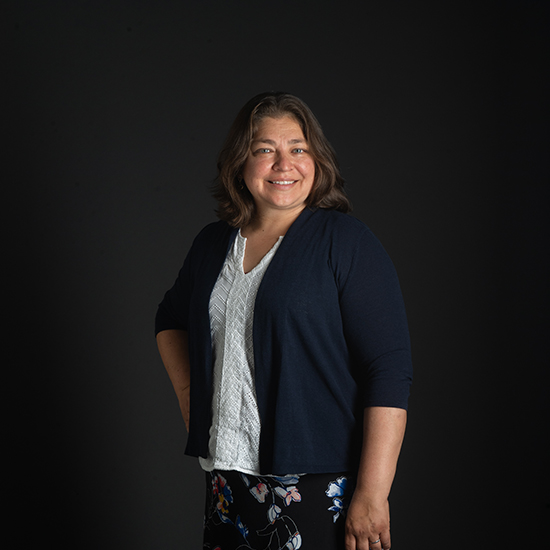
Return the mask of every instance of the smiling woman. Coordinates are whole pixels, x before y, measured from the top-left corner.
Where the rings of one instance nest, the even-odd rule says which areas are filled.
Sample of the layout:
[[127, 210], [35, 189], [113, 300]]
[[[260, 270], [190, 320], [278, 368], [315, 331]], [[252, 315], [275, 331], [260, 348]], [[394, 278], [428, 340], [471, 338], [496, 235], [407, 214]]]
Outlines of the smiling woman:
[[175, 283], [159, 306], [156, 321], [157, 344], [178, 398], [189, 436], [185, 453], [197, 457], [206, 474], [204, 549], [280, 549], [321, 548], [328, 550], [382, 550], [390, 547], [388, 498], [405, 429], [407, 402], [412, 373], [406, 317], [395, 269], [381, 245], [365, 225], [347, 214], [350, 209], [333, 151], [311, 111], [300, 99], [285, 93], [264, 93], [250, 100], [238, 114], [219, 157], [216, 193], [220, 221], [206, 226], [196, 238]]

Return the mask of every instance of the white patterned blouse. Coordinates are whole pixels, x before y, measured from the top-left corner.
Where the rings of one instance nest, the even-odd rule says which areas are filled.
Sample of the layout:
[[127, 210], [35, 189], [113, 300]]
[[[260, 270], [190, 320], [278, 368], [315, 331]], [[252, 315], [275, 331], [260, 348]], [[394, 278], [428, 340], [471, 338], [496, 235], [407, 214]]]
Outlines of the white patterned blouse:
[[210, 431], [208, 457], [198, 459], [203, 470], [234, 470], [255, 475], [259, 475], [259, 440], [261, 427], [255, 391], [252, 331], [255, 299], [261, 280], [283, 237], [281, 237], [253, 270], [245, 274], [243, 268], [246, 240], [239, 231], [218, 278], [211, 295], [209, 307], [214, 363], [213, 377], [212, 424]]

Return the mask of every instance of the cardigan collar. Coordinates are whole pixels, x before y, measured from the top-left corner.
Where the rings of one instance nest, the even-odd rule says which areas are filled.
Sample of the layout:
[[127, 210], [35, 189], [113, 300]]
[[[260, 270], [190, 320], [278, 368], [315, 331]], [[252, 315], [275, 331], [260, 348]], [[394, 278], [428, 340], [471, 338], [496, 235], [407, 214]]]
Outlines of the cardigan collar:
[[[306, 206], [301, 212], [296, 219], [291, 225], [286, 234], [284, 240], [287, 242], [293, 240], [303, 226], [312, 215], [314, 215], [317, 209]], [[230, 234], [227, 247], [226, 254], [229, 252], [238, 233], [239, 228], [233, 228]]]

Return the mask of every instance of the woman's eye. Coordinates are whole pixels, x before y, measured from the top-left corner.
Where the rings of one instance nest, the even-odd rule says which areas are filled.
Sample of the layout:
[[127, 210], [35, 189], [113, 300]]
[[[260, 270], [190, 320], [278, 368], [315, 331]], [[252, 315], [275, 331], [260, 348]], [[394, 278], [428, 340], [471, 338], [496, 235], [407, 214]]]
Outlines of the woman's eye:
[[271, 150], [268, 148], [261, 148], [260, 150], [259, 148], [257, 152], [262, 153], [269, 153]]
[[305, 149], [301, 148], [295, 148], [293, 151], [293, 152], [298, 153], [304, 153], [305, 151]]

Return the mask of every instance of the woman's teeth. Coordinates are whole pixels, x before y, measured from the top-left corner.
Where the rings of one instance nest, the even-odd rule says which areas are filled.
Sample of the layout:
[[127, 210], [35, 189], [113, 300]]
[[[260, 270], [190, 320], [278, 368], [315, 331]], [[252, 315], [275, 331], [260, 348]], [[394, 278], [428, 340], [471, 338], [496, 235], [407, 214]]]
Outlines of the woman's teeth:
[[294, 180], [290, 181], [270, 181], [270, 183], [280, 185], [289, 185], [295, 182], [294, 181]]

